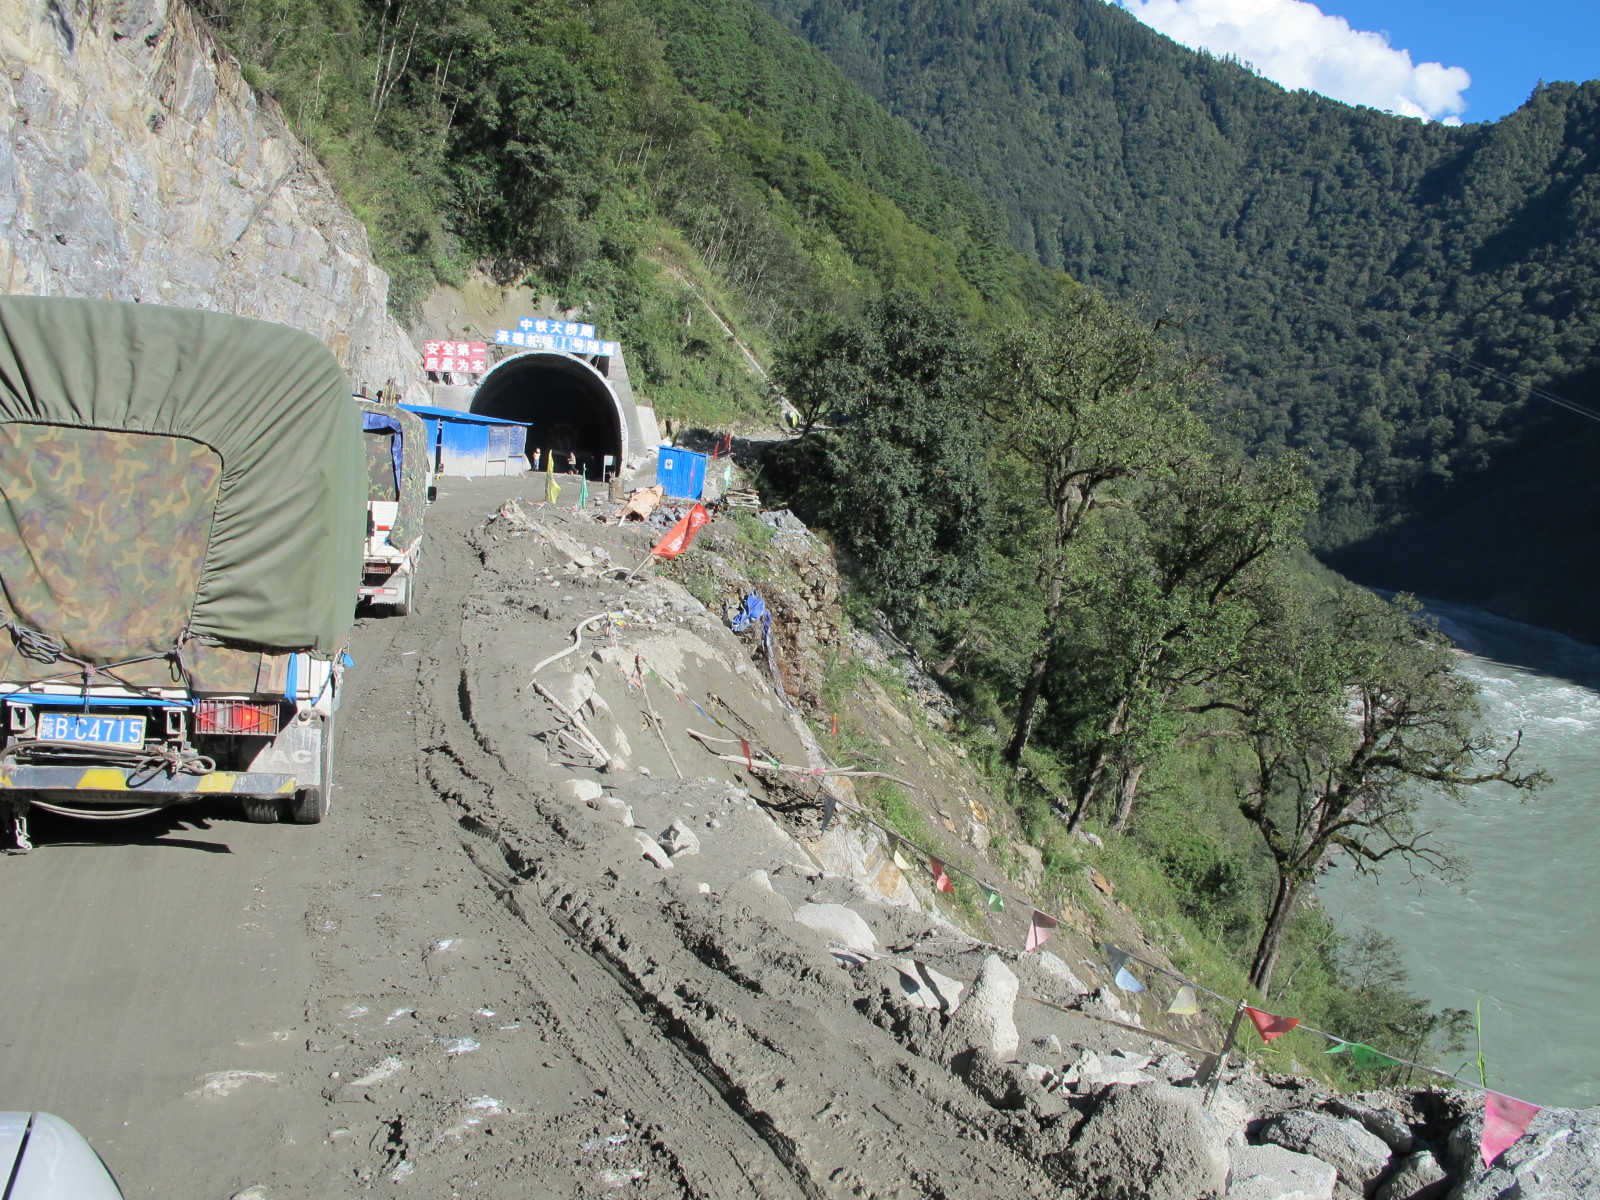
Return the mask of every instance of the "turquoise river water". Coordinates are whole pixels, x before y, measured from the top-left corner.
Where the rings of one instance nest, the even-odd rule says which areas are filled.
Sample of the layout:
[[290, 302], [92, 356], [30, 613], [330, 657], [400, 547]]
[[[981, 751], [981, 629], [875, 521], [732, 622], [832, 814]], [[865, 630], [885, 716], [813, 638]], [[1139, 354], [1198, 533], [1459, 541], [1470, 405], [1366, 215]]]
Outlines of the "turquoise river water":
[[[1600, 649], [1463, 605], [1429, 601], [1427, 607], [1463, 651], [1462, 669], [1481, 684], [1484, 714], [1494, 730], [1524, 730], [1522, 763], [1543, 765], [1557, 778], [1554, 785], [1525, 805], [1503, 788], [1481, 787], [1461, 807], [1440, 796], [1425, 802], [1423, 814], [1473, 866], [1465, 885], [1410, 880], [1403, 867], [1387, 869], [1375, 883], [1357, 878], [1343, 863], [1323, 877], [1318, 893], [1341, 927], [1351, 932], [1368, 924], [1395, 939], [1411, 973], [1411, 987], [1437, 1005], [1472, 1010], [1482, 997], [1483, 1040], [1491, 1087], [1542, 1105], [1589, 1107], [1600, 1103]], [[1470, 1049], [1439, 1064], [1454, 1071], [1473, 1057]]]

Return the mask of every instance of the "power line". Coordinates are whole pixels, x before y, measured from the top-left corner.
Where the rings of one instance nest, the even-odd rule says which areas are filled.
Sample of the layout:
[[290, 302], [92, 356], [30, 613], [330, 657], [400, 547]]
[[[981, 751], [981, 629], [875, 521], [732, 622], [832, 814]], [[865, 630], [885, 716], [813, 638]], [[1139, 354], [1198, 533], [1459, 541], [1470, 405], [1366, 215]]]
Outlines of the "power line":
[[[1440, 348], [1401, 327], [1400, 322], [1407, 319], [1405, 314], [1393, 311], [1364, 309], [1357, 317], [1357, 322], [1378, 325], [1385, 324], [1388, 330], [1424, 352], [1446, 359], [1514, 389], [1593, 421], [1600, 422], [1600, 411], [1532, 384], [1521, 381], [1496, 369]], [[1274, 291], [1295, 293], [1305, 304], [1305, 311], [1310, 311], [1315, 301], [1309, 292], [1294, 283], [1277, 280], [1272, 285]], [[1479, 314], [1463, 313], [1462, 318]]]
[[1406, 343], [1417, 345], [1426, 352], [1448, 359], [1478, 372], [1489, 378], [1526, 392], [1530, 395], [1600, 423], [1600, 412], [1530, 384], [1523, 383], [1494, 369], [1420, 341], [1413, 335], [1407, 334]]

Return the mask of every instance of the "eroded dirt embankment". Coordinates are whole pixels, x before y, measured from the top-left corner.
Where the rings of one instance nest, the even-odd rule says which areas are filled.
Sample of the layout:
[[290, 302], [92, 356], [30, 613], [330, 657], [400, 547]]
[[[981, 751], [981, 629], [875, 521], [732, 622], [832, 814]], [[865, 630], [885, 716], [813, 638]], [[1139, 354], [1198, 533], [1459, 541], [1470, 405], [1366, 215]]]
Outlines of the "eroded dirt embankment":
[[[836, 824], [823, 839], [813, 777], [775, 785], [761, 760], [816, 765], [816, 744], [780, 703], [753, 649], [676, 583], [622, 580], [606, 563], [636, 564], [652, 534], [511, 498], [535, 483], [449, 480], [430, 516], [419, 613], [358, 625], [332, 820], [318, 829], [245, 826], [224, 806], [95, 833], [41, 822], [38, 851], [0, 870], [0, 900], [17, 919], [0, 932], [0, 1035], [16, 1105], [55, 1109], [79, 1124], [117, 1170], [128, 1193], [275, 1200], [350, 1195], [430, 1196], [933, 1197], [1412, 1197], [1472, 1162], [1474, 1128], [1456, 1099], [1423, 1093], [1350, 1106], [1303, 1080], [1234, 1076], [1203, 1109], [1192, 1058], [1125, 1025], [1089, 963], [1037, 953], [996, 952], [917, 904], [867, 829]], [[1509, 1172], [1475, 1173], [1473, 1200], [1527, 1185], [1561, 1159], [1565, 1187], [1600, 1144], [1600, 1119], [1545, 1113]], [[580, 649], [555, 660], [579, 622], [600, 614]], [[953, 763], [930, 751], [914, 765], [949, 777]], [[915, 732], [887, 750], [911, 760]]]
[[[405, 866], [448, 873], [461, 921], [421, 927], [404, 901], [371, 911], [366, 987], [344, 987], [345, 955], [335, 934], [321, 953], [316, 1044], [333, 1069], [322, 1093], [334, 1110], [353, 1113], [340, 1170], [358, 1185], [456, 1195], [911, 1196], [1158, 1198], [1332, 1196], [1417, 1200], [1456, 1182], [1460, 1197], [1495, 1197], [1543, 1172], [1559, 1193], [1591, 1170], [1600, 1124], [1591, 1114], [1552, 1114], [1498, 1174], [1475, 1169], [1476, 1125], [1466, 1098], [1423, 1091], [1345, 1100], [1306, 1080], [1235, 1074], [1203, 1105], [1193, 1057], [1142, 1032], [1088, 963], [995, 948], [919, 906], [866, 827], [839, 824], [821, 838], [815, 781], [755, 768], [762, 759], [809, 766], [829, 780], [815, 740], [782, 702], [747, 644], [680, 586], [607, 568], [637, 562], [654, 533], [598, 524], [591, 514], [503, 501], [516, 484], [480, 482], [444, 498], [431, 529], [429, 616], [404, 624], [416, 671], [380, 694], [412, 719], [394, 722], [393, 787], [412, 794], [437, 853]], [[369, 969], [399, 948], [404, 979], [372, 989]], [[395, 868], [406, 852], [380, 829], [373, 843]], [[570, 630], [602, 613], [575, 650]]]
[[[728, 736], [688, 702], [690, 698], [784, 762], [805, 759], [797, 733], [736, 639], [677, 587], [654, 582], [627, 587], [593, 569], [569, 569], [574, 552], [593, 563], [595, 544], [624, 560], [620, 533], [542, 515], [550, 533], [482, 519], [495, 506], [478, 501], [431, 525], [425, 616], [406, 623], [419, 647], [408, 691], [390, 696], [397, 745], [390, 787], [431, 795], [434, 853], [467, 859], [481, 876], [463, 899], [463, 920], [423, 932], [399, 897], [354, 945], [347, 925], [329, 933], [317, 1034], [352, 1119], [350, 1177], [383, 1186], [412, 1178], [424, 1191], [577, 1194], [625, 1185], [649, 1194], [743, 1197], [872, 1194], [1045, 1195], [1034, 1138], [951, 1075], [862, 1011], [865, 991], [818, 934], [790, 919], [794, 903], [860, 898], [844, 879], [826, 879], [801, 848], [740, 786], [742, 776], [686, 732]], [[558, 723], [554, 707], [529, 690], [530, 666], [567, 645], [577, 620], [607, 610], [627, 613], [625, 625], [539, 673], [548, 689], [584, 714], [613, 760], [604, 772], [571, 741], [542, 737]], [[402, 988], [351, 988], [336, 981], [361, 943], [384, 939], [383, 925], [412, 927], [399, 941], [423, 960]], [[679, 852], [665, 870], [646, 857], [638, 836], [663, 834], [676, 820], [694, 836], [698, 853]], [[906, 938], [950, 935], [914, 909], [882, 910]], [[646, 694], [626, 679], [641, 667], [671, 755], [646, 717]], [[390, 1133], [379, 1142], [368, 1127], [380, 1112]], [[398, 744], [411, 729], [421, 760]], [[940, 1016], [929, 1013], [921, 1037], [937, 1033]], [[579, 799], [602, 788], [616, 805]], [[365, 1084], [391, 1058], [404, 1065]], [[396, 866], [407, 856], [403, 841], [388, 852]], [[362, 911], [354, 894], [339, 909]]]

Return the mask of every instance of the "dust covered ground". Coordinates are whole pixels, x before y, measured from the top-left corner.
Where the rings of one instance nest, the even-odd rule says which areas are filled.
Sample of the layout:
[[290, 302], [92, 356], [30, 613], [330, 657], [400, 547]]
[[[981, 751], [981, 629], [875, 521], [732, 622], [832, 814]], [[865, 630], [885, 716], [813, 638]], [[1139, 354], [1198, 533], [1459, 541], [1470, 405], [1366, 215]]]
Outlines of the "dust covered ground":
[[[1234, 1072], [1204, 1105], [1188, 1038], [1214, 1046], [1214, 1029], [1168, 1020], [1159, 1041], [1065, 926], [1046, 951], [1020, 955], [970, 937], [920, 902], [871, 827], [840, 814], [825, 831], [821, 788], [850, 789], [773, 687], [758, 643], [666, 579], [623, 580], [656, 534], [516, 498], [528, 481], [450, 481], [430, 512], [419, 610], [407, 619], [364, 618], [355, 631], [332, 818], [321, 827], [252, 826], [222, 802], [132, 824], [34, 821], [35, 852], [0, 861], [0, 1108], [53, 1110], [80, 1127], [130, 1195], [275, 1200], [351, 1195], [453, 1197], [1019, 1197], [1423, 1200], [1454, 1179], [1459, 1200], [1589, 1196], [1600, 1183], [1600, 1112], [1547, 1111], [1490, 1172], [1475, 1160], [1481, 1113], [1459, 1095], [1420, 1090], [1345, 1099], [1308, 1080]], [[866, 743], [915, 780], [934, 825], [975, 855], [993, 834], [971, 773], [873, 687]], [[781, 611], [825, 610], [828, 587], [789, 597], [772, 581]], [[1014, 929], [991, 922], [990, 941], [1015, 946]]]
[[[870, 919], [872, 949], [909, 950], [971, 979], [986, 953], [914, 905], [894, 904], [821, 867], [805, 845], [822, 818], [803, 782], [769, 792], [742, 761], [738, 739], [788, 764], [814, 760], [748, 647], [677, 585], [604, 573], [605, 557], [636, 564], [649, 536], [523, 502], [534, 526], [488, 517], [527, 483], [449, 481], [431, 513], [418, 614], [360, 622], [342, 724], [334, 813], [323, 827], [250, 826], [223, 804], [129, 825], [35, 821], [36, 851], [0, 862], [6, 920], [0, 1001], [5, 1107], [54, 1110], [80, 1126], [132, 1195], [306, 1197], [351, 1194], [454, 1196], [1058, 1196], [1048, 1158], [1062, 1149], [1072, 1116], [996, 1107], [948, 1070], [944, 1014], [910, 1002], [895, 967], [793, 920], [797, 905], [847, 903]], [[577, 621], [606, 611], [621, 615], [588, 631], [583, 647], [536, 676], [603, 743], [607, 769], [550, 701], [529, 689], [532, 665], [569, 645]], [[866, 857], [869, 849], [834, 827], [832, 858]]]

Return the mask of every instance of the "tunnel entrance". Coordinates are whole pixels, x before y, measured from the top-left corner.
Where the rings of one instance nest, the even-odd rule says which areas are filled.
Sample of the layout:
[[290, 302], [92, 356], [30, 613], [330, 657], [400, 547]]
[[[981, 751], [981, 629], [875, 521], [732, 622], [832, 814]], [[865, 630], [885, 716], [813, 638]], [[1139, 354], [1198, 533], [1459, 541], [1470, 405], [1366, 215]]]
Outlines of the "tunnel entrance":
[[599, 482], [604, 476], [606, 457], [610, 457], [612, 474], [622, 470], [629, 449], [626, 424], [618, 398], [603, 375], [585, 360], [562, 352], [532, 351], [504, 359], [484, 375], [470, 406], [473, 413], [528, 424], [527, 453], [534, 466], [543, 467], [543, 459], [533, 462], [536, 452], [554, 451], [556, 471], [571, 469]]

